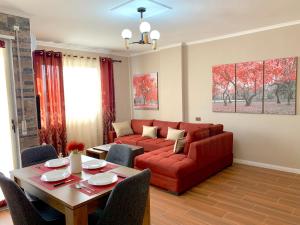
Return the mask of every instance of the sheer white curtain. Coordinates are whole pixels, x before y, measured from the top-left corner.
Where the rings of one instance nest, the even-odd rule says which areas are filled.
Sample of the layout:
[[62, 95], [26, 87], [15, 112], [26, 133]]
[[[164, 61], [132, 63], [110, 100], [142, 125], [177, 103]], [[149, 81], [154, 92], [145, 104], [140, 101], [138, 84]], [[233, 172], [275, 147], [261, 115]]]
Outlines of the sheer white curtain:
[[102, 143], [102, 130], [101, 91], [100, 70], [99, 61], [94, 59], [69, 56], [65, 56], [63, 59], [63, 71], [64, 83], [65, 103], [67, 134], [68, 141], [74, 140], [82, 142], [88, 147], [96, 146]]

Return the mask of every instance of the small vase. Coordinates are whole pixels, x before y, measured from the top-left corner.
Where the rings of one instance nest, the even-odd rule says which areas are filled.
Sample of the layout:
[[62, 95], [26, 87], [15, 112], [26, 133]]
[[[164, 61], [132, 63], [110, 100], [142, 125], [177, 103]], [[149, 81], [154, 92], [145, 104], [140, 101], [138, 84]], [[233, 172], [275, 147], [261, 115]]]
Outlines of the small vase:
[[81, 173], [82, 169], [82, 165], [81, 154], [77, 151], [72, 151], [69, 156], [70, 164], [70, 172], [73, 173]]

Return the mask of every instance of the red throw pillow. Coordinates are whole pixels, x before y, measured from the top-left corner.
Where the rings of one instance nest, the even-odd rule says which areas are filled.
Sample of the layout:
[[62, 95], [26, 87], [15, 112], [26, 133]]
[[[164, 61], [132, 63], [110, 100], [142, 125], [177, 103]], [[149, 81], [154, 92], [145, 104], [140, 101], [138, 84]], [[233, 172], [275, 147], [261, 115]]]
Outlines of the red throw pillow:
[[142, 134], [143, 130], [143, 126], [152, 126], [153, 122], [153, 120], [143, 120], [133, 119], [131, 120], [131, 124], [132, 130], [133, 130], [135, 134]]
[[209, 137], [209, 129], [201, 129], [203, 128], [192, 131], [188, 132], [186, 137], [186, 141], [184, 149], [184, 153], [187, 154], [188, 154], [189, 148], [191, 143], [197, 141], [201, 140], [205, 138]]

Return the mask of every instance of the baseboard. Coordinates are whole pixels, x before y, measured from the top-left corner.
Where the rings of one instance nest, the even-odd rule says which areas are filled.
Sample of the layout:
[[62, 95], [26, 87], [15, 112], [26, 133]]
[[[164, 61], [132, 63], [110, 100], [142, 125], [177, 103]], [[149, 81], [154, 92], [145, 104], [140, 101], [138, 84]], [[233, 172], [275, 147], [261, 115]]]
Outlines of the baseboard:
[[258, 162], [245, 160], [241, 159], [234, 158], [234, 162], [240, 164], [242, 164], [252, 166], [264, 168], [276, 170], [280, 171], [293, 173], [298, 174], [300, 174], [300, 169], [293, 168], [281, 166], [270, 164]]

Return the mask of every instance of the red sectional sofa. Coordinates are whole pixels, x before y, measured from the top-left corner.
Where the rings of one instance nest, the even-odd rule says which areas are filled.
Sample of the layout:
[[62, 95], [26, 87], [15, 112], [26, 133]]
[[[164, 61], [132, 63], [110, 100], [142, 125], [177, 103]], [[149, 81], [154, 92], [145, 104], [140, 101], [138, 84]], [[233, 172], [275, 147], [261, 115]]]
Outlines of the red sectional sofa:
[[[151, 184], [168, 190], [177, 194], [184, 192], [214, 174], [228, 166], [232, 165], [233, 157], [233, 134], [230, 132], [223, 131], [223, 125], [219, 124], [190, 123], [182, 122], [173, 122], [154, 120], [137, 120], [133, 119], [130, 123], [135, 134], [116, 138], [114, 131], [110, 132], [110, 142], [119, 141], [126, 144], [138, 145], [144, 147], [145, 154], [135, 157], [135, 168], [140, 169], [150, 168], [152, 173]], [[173, 154], [174, 141], [166, 140], [168, 127], [185, 130], [185, 137], [186, 141], [183, 153]], [[141, 136], [143, 125], [150, 126], [158, 126], [158, 138], [147, 138]]]

